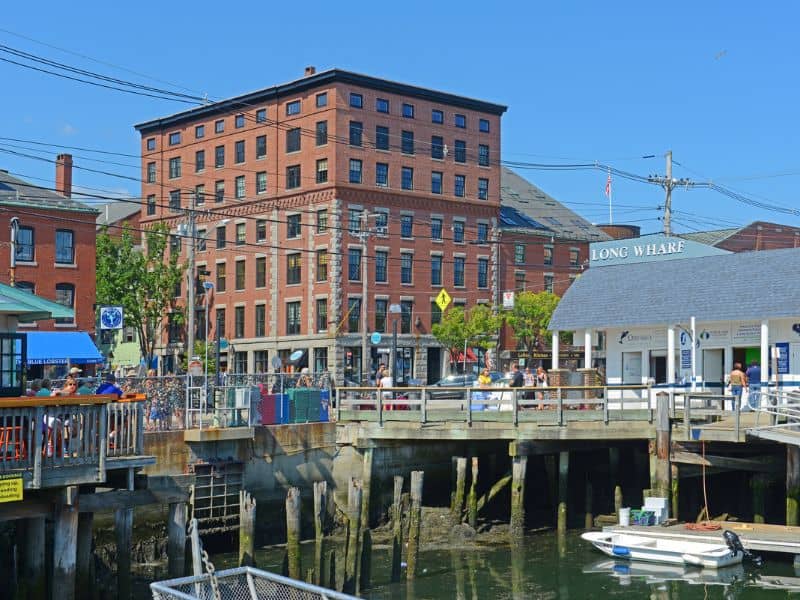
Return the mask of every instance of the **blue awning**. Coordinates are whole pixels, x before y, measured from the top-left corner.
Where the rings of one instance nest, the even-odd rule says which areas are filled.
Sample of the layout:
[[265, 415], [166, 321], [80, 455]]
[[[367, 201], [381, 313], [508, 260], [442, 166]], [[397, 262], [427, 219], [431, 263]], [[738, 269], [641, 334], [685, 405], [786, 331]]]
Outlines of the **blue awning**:
[[29, 365], [37, 365], [48, 364], [52, 365], [69, 364], [102, 364], [105, 360], [87, 332], [27, 332], [27, 361]]

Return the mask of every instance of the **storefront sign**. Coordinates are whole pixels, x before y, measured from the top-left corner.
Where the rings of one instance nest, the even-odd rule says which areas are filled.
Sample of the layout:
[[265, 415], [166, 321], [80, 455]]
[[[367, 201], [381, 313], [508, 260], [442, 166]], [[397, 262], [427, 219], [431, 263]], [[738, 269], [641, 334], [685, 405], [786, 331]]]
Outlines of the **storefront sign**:
[[735, 345], [756, 345], [760, 344], [761, 330], [761, 326], [759, 322], [742, 322], [734, 325], [732, 337], [732, 343]]
[[661, 348], [666, 347], [666, 328], [662, 329], [647, 329], [625, 330], [620, 331], [615, 337], [618, 346], [625, 350]]
[[691, 349], [688, 350], [682, 349], [680, 355], [680, 368], [683, 370], [690, 370], [692, 362], [692, 353]]
[[594, 243], [590, 245], [590, 267], [668, 260], [673, 259], [728, 254], [729, 252], [707, 245], [677, 237], [670, 237], [660, 234], [654, 234], [637, 238]]
[[775, 347], [777, 351], [777, 368], [778, 374], [784, 375], [790, 373], [789, 343], [776, 343]]
[[7, 474], [0, 474], [0, 503], [18, 501], [23, 500], [23, 479], [21, 474], [9, 473]]

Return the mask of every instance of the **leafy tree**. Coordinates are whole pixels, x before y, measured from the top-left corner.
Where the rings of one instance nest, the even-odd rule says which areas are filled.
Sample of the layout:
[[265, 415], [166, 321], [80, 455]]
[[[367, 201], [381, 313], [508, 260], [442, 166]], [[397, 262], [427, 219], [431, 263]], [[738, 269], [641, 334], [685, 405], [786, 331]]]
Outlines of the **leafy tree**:
[[[179, 261], [179, 252], [167, 252], [170, 228], [165, 224], [156, 224], [145, 234], [145, 249], [135, 246], [131, 230], [127, 226], [120, 236], [111, 236], [105, 229], [98, 235], [96, 245], [96, 300], [98, 304], [118, 305], [123, 307], [125, 324], [137, 330], [141, 356], [150, 364], [153, 358], [156, 344], [161, 339], [169, 309], [176, 310], [174, 294], [176, 287], [183, 277], [185, 268]], [[174, 318], [179, 324], [183, 322], [183, 312], [176, 312]]]
[[432, 325], [432, 333], [437, 340], [450, 351], [451, 359], [455, 359], [466, 344], [486, 350], [496, 345], [496, 336], [498, 329], [502, 323], [502, 317], [495, 315], [487, 305], [477, 305], [467, 312], [461, 307], [455, 307], [444, 312], [440, 323]]
[[[214, 341], [195, 340], [195, 347], [192, 356], [198, 357], [205, 370], [205, 363], [206, 351], [208, 358], [208, 374], [216, 373], [216, 346]], [[188, 372], [188, 363], [189, 357], [187, 353], [180, 364], [184, 372]]]
[[555, 294], [546, 291], [535, 293], [526, 291], [516, 294], [513, 310], [506, 313], [505, 320], [511, 329], [513, 335], [530, 356], [535, 350], [542, 350], [550, 334], [548, 326], [554, 311], [560, 299]]

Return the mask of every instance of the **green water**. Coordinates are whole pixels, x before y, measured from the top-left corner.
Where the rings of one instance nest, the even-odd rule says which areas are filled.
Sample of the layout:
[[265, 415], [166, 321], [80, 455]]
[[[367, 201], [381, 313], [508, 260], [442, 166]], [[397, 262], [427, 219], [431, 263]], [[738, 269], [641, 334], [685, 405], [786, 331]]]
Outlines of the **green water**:
[[[769, 556], [761, 569], [739, 566], [718, 571], [690, 569], [611, 560], [582, 540], [577, 531], [562, 538], [551, 532], [527, 536], [522, 548], [512, 550], [506, 546], [421, 551], [417, 579], [412, 583], [390, 583], [390, 553], [388, 548], [378, 546], [373, 551], [371, 587], [361, 591], [361, 597], [372, 600], [517, 599], [650, 598], [654, 599], [759, 598], [800, 598], [800, 575], [785, 558]], [[257, 550], [256, 557], [259, 568], [280, 573], [284, 553], [282, 548], [273, 547]], [[235, 566], [236, 556], [231, 553], [212, 557], [217, 570]], [[313, 565], [313, 544], [303, 544], [303, 573]], [[793, 590], [767, 588], [779, 580], [783, 584], [793, 585]]]

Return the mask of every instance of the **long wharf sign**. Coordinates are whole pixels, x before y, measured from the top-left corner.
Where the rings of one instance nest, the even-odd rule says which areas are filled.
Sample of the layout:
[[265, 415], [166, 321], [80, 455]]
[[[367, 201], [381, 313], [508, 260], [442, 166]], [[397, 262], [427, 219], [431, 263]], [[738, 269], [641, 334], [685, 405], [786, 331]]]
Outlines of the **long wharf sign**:
[[654, 234], [637, 238], [595, 243], [590, 245], [590, 267], [596, 267], [643, 262], [651, 262], [683, 258], [691, 258], [729, 253], [714, 247], [677, 237], [669, 237], [659, 234]]

